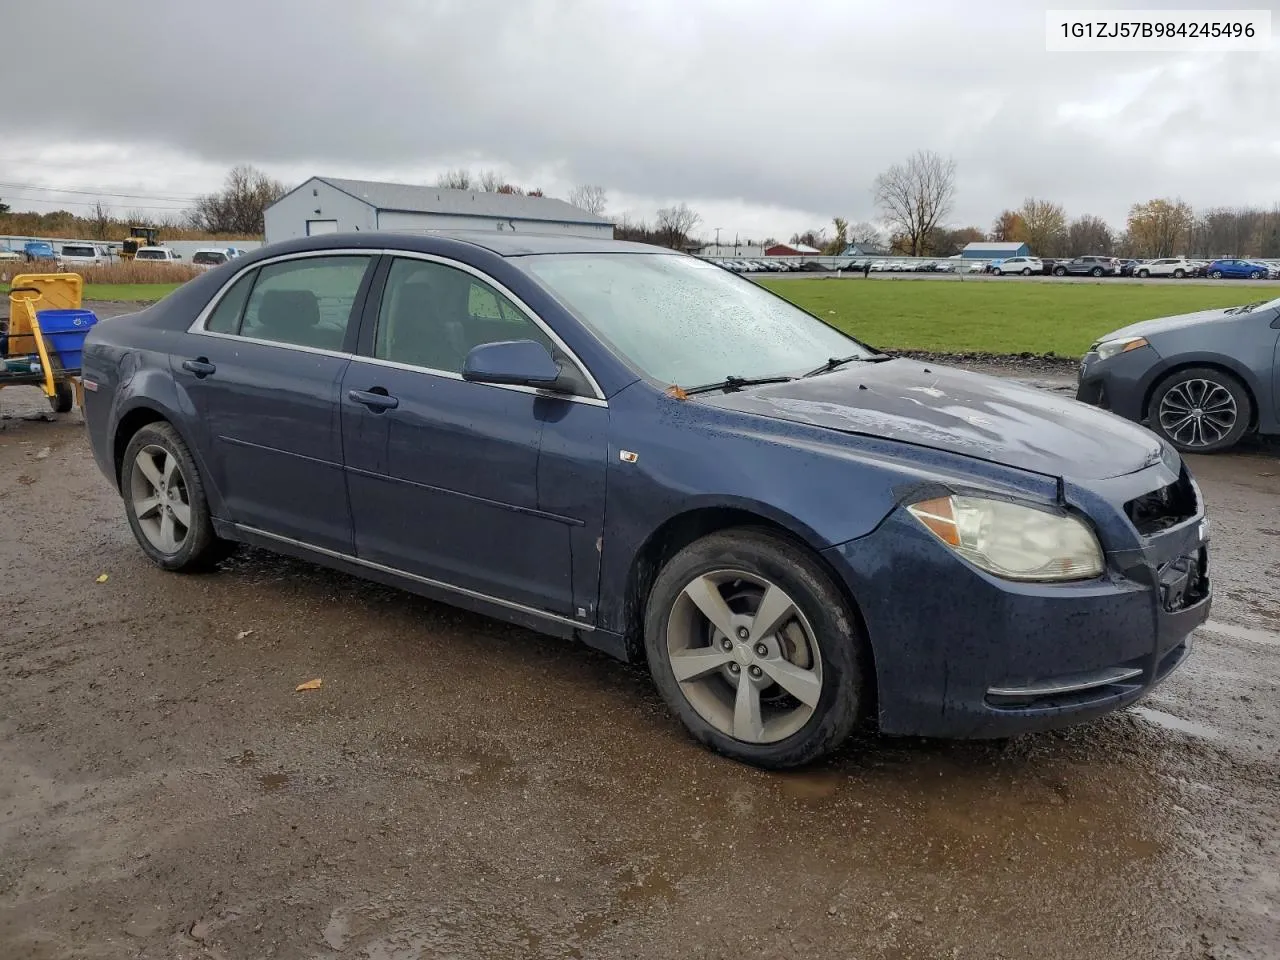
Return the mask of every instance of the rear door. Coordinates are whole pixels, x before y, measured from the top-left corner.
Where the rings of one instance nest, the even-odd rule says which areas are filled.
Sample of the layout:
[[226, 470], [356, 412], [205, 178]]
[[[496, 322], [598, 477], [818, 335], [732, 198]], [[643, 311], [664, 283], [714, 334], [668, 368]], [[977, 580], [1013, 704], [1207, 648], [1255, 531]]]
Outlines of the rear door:
[[246, 271], [227, 289], [211, 311], [199, 318], [171, 358], [174, 377], [200, 431], [212, 478], [228, 506], [231, 521], [262, 532], [343, 553], [352, 553], [351, 523], [342, 464], [339, 390], [357, 331], [351, 318], [359, 313], [374, 258], [367, 255], [329, 254], [289, 258]]
[[583, 397], [552, 396], [527, 388], [465, 382], [460, 375], [467, 352], [481, 343], [528, 338], [540, 342], [572, 364], [561, 344], [491, 279], [464, 264], [439, 259], [397, 258], [391, 262], [380, 301], [366, 309], [361, 353], [347, 369], [342, 385], [342, 427], [357, 554], [360, 558], [491, 599], [579, 619], [594, 617], [598, 582], [598, 540], [603, 526], [607, 409], [583, 379]]

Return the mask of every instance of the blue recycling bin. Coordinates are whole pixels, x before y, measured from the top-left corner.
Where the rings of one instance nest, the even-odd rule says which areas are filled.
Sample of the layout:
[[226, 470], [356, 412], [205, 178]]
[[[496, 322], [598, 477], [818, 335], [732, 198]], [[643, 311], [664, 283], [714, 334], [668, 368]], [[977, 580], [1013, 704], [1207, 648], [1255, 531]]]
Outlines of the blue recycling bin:
[[84, 338], [98, 319], [92, 311], [83, 309], [49, 309], [37, 311], [36, 316], [47, 347], [56, 354], [64, 371], [80, 371]]

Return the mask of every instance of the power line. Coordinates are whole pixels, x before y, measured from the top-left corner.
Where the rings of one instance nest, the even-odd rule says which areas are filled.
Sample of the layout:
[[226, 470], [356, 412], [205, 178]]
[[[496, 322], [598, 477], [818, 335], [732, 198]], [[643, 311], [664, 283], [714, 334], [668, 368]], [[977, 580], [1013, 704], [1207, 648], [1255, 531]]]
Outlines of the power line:
[[[71, 206], [96, 207], [98, 203], [85, 200], [66, 200], [43, 197], [31, 197], [5, 193], [0, 199], [6, 202], [11, 200], [40, 203], [58, 206]], [[176, 206], [160, 206], [130, 203], [123, 205], [127, 210], [148, 210], [180, 213], [185, 211], [186, 207]], [[35, 211], [10, 211], [14, 213]]]
[[188, 203], [195, 201], [200, 197], [193, 195], [189, 196], [175, 197], [144, 193], [127, 193], [119, 192], [53, 188], [40, 185], [0, 181], [0, 188], [28, 190], [33, 190], [42, 192], [79, 195], [117, 199], [146, 199]]

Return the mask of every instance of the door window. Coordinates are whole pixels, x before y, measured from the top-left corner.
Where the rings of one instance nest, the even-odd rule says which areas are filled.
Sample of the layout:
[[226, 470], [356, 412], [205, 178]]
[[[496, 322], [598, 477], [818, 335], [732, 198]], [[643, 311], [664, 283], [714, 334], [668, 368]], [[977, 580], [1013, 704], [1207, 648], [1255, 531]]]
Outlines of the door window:
[[528, 339], [543, 344], [554, 356], [557, 352], [552, 341], [542, 329], [493, 286], [467, 272], [437, 262], [398, 258], [391, 266], [380, 308], [374, 347], [375, 358], [456, 374], [461, 373], [467, 353], [478, 345], [495, 342]]
[[342, 350], [348, 326], [363, 278], [372, 258], [365, 256], [333, 256], [304, 258], [270, 264], [260, 269], [244, 310], [239, 332], [243, 336], [286, 344], [338, 351]]
[[235, 334], [239, 332], [241, 317], [256, 275], [256, 271], [250, 271], [237, 280], [219, 302], [206, 323], [205, 329], [211, 332], [229, 334]]

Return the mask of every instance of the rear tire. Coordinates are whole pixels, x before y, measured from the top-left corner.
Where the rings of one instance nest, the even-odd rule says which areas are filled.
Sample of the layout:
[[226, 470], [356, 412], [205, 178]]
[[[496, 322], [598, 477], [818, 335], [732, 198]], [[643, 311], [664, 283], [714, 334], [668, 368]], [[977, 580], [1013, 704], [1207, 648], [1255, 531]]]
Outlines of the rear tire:
[[1252, 421], [1253, 404], [1248, 392], [1237, 378], [1219, 369], [1207, 367], [1192, 367], [1173, 373], [1160, 382], [1153, 393], [1146, 413], [1149, 427], [1183, 453], [1211, 453], [1224, 451], [1235, 445], [1248, 430]]
[[1103, 270], [1099, 267], [1095, 267], [1090, 271], [1092, 276], [1096, 278], [1099, 278], [1103, 276]]
[[1173, 277], [1177, 279], [1182, 279], [1186, 277], [1185, 271], [1179, 268], [1174, 271]]
[[1211, 278], [1216, 279], [1223, 279], [1223, 274], [1221, 270], [1215, 270], [1210, 274]]
[[234, 550], [235, 545], [216, 536], [200, 474], [188, 447], [172, 424], [162, 421], [145, 425], [134, 434], [126, 448], [121, 469], [120, 486], [130, 527], [141, 548], [158, 567], [173, 572], [195, 572], [207, 570]]
[[[712, 534], [685, 547], [663, 567], [649, 595], [645, 613], [645, 645], [651, 676], [668, 705], [699, 742], [729, 757], [764, 768], [779, 769], [804, 765], [835, 750], [856, 727], [866, 703], [866, 643], [857, 621], [831, 577], [805, 547], [767, 531], [741, 528]], [[704, 609], [718, 610], [719, 627]]]
[[1137, 276], [1142, 279], [1146, 279], [1150, 277], [1150, 274], [1149, 270], [1144, 269], [1137, 272]]
[[1052, 273], [1057, 277], [1062, 277], [1066, 276], [1067, 272], [1066, 268], [1060, 267], [1056, 267]]
[[1032, 272], [1030, 268], [1025, 268], [1021, 271], [1021, 275], [1025, 277], [1030, 276]]

